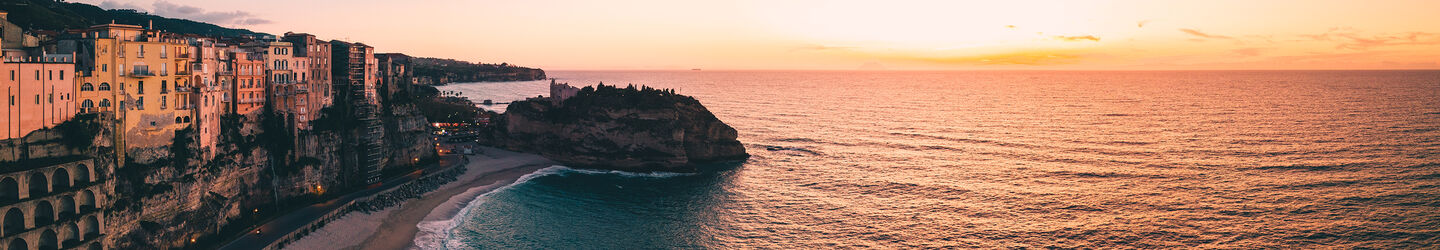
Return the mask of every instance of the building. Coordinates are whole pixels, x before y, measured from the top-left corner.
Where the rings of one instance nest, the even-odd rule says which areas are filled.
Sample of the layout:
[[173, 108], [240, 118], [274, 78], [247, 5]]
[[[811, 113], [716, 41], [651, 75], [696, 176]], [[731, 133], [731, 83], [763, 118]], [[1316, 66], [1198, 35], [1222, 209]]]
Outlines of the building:
[[302, 72], [301, 83], [306, 86], [307, 91], [301, 95], [306, 111], [298, 116], [308, 118], [300, 120], [303, 124], [302, 128], [309, 128], [308, 122], [320, 118], [321, 110], [328, 107], [333, 103], [332, 88], [332, 54], [330, 42], [318, 39], [313, 35], [302, 33], [285, 33], [283, 40], [292, 43], [296, 58], [305, 58], [303, 63], [309, 72]]
[[20, 138], [35, 130], [52, 127], [71, 118], [79, 111], [75, 105], [74, 86], [74, 55], [17, 56], [4, 56], [0, 63], [0, 75], [0, 91], [4, 91], [5, 98], [3, 107], [0, 111], [0, 125], [4, 131], [0, 133], [0, 139]]
[[378, 74], [373, 48], [361, 43], [351, 43], [340, 41], [332, 41], [332, 55], [333, 65], [332, 72], [334, 87], [335, 107], [339, 107], [341, 112], [359, 122], [353, 136], [344, 136], [347, 146], [342, 151], [342, 163], [347, 169], [353, 171], [347, 174], [355, 178], [352, 184], [372, 184], [378, 182], [383, 168], [387, 163], [384, 145], [384, 132], [383, 125], [379, 118], [379, 101], [376, 94]]
[[260, 110], [266, 101], [267, 97], [265, 92], [266, 84], [265, 62], [262, 53], [237, 49], [230, 52], [231, 64], [233, 69], [232, 73], [235, 79], [231, 91], [235, 101], [231, 103], [231, 112], [253, 118], [257, 118]]
[[207, 161], [213, 158], [218, 151], [216, 147], [222, 133], [220, 124], [222, 116], [230, 113], [225, 101], [229, 94], [230, 86], [228, 82], [234, 78], [228, 71], [229, 51], [227, 46], [208, 38], [195, 38], [190, 41], [195, 56], [192, 65], [192, 81], [194, 88], [190, 92], [191, 96], [181, 110], [190, 110], [194, 119], [192, 130], [198, 135], [197, 141], [203, 160]]
[[[76, 100], [80, 102], [80, 108], [89, 112], [105, 112], [114, 114], [119, 124], [116, 136], [116, 147], [125, 149], [165, 147], [171, 145], [175, 130], [189, 126], [193, 119], [187, 105], [191, 97], [190, 70], [192, 53], [188, 42], [184, 39], [166, 36], [162, 32], [134, 25], [104, 24], [78, 30], [71, 30], [69, 36], [60, 41], [58, 45], [60, 52], [72, 52], [76, 54], [77, 87]], [[126, 150], [117, 150], [122, 163]]]
[[416, 81], [412, 74], [410, 65], [411, 57], [407, 55], [399, 53], [383, 53], [376, 54], [377, 68], [379, 72], [378, 91], [378, 95], [382, 103], [387, 103], [396, 97], [408, 95], [413, 92], [413, 87]]
[[551, 79], [549, 86], [550, 98], [553, 104], [559, 104], [566, 99], [573, 97], [578, 93], [580, 89], [576, 87], [572, 86], [566, 83], [557, 84], [555, 80]]

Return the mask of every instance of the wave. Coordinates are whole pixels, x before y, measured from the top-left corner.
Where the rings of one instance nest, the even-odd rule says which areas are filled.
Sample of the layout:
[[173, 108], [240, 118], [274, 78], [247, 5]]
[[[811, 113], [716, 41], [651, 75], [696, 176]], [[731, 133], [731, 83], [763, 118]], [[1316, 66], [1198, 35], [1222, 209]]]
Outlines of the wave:
[[[613, 170], [600, 170], [578, 169], [557, 165], [553, 165], [519, 177], [510, 184], [493, 189], [486, 192], [474, 195], [469, 202], [448, 219], [431, 221], [423, 221], [417, 225], [418, 232], [413, 241], [414, 245], [420, 249], [467, 249], [463, 241], [456, 240], [452, 232], [469, 214], [472, 209], [484, 203], [486, 197], [540, 177], [549, 176], [567, 176], [571, 174], [598, 175], [611, 175], [632, 178], [666, 178], [697, 175], [693, 173], [655, 172], [642, 173]], [[468, 195], [476, 189], [482, 189], [487, 187], [481, 185], [462, 195]]]

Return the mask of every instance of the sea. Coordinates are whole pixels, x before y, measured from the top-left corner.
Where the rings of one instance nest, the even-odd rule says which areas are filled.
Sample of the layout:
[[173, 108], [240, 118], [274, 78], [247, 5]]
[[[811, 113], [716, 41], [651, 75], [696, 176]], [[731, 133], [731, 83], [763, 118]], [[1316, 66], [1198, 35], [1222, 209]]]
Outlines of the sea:
[[[723, 121], [735, 127], [752, 158], [742, 163], [709, 165], [703, 173], [635, 173], [550, 167], [476, 199], [459, 213], [431, 246], [453, 249], [601, 249], [1030, 248], [1434, 248], [1440, 245], [1440, 71], [706, 71], [548, 71], [558, 82], [576, 85], [645, 85], [693, 96]], [[475, 101], [504, 102], [548, 94], [548, 81], [456, 84], [440, 86]], [[483, 107], [503, 112], [504, 104]]]

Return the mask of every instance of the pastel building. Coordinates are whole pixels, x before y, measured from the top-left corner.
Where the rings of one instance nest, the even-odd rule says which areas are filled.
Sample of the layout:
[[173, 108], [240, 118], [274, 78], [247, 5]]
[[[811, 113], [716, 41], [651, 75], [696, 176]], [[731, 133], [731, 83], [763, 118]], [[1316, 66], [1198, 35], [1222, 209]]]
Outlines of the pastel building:
[[231, 63], [233, 70], [234, 81], [231, 89], [233, 100], [231, 109], [234, 113], [251, 117], [257, 117], [258, 112], [262, 109], [267, 99], [265, 91], [266, 79], [265, 62], [262, 54], [258, 52], [250, 52], [242, 50], [231, 51]]
[[227, 47], [207, 38], [192, 39], [192, 51], [196, 52], [192, 68], [192, 81], [194, 87], [187, 105], [195, 118], [192, 127], [198, 136], [197, 143], [200, 147], [203, 159], [208, 160], [214, 157], [217, 151], [216, 147], [222, 132], [220, 126], [221, 117], [228, 113], [224, 100], [229, 94], [229, 85], [225, 84], [234, 77], [226, 75], [227, 65], [223, 63], [228, 61]]
[[112, 112], [117, 118], [120, 131], [116, 133], [116, 147], [126, 149], [163, 147], [171, 145], [175, 130], [189, 126], [193, 119], [187, 100], [191, 99], [190, 70], [192, 53], [191, 48], [185, 39], [164, 36], [161, 31], [146, 29], [135, 25], [106, 24], [78, 30], [70, 30], [72, 36], [58, 43], [60, 52], [74, 52], [77, 56], [75, 69], [79, 75], [75, 82], [78, 90], [76, 94], [81, 109], [91, 112]]
[[53, 55], [23, 56], [16, 53], [8, 53], [12, 56], [4, 56], [0, 64], [0, 87], [4, 95], [4, 103], [0, 103], [0, 128], [4, 128], [0, 135], [0, 139], [7, 139], [23, 137], [33, 131], [54, 126], [73, 117], [78, 112], [74, 97], [74, 57], [70, 55]]
[[298, 94], [304, 102], [304, 112], [298, 116], [307, 118], [299, 121], [306, 124], [298, 127], [308, 128], [308, 122], [320, 118], [320, 111], [333, 103], [331, 71], [332, 55], [330, 42], [318, 39], [313, 35], [302, 33], [286, 33], [282, 40], [289, 42], [293, 45], [295, 56], [305, 60], [301, 63], [307, 70], [300, 75], [301, 82], [305, 87], [306, 92]]

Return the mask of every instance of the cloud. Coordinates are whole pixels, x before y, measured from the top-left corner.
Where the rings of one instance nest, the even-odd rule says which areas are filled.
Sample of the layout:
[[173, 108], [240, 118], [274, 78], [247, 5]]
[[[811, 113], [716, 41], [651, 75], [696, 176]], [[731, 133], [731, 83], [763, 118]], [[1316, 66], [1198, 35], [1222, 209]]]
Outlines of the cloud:
[[1005, 27], [1009, 29], [1013, 29], [1018, 28], [1014, 25], [1006, 25]]
[[1096, 54], [1083, 54], [1072, 51], [1021, 51], [1015, 52], [968, 56], [903, 58], [932, 63], [936, 63], [954, 65], [1024, 65], [1035, 66], [1058, 65], [1066, 65], [1079, 63], [1083, 58], [1097, 56]]
[[1086, 35], [1084, 36], [1054, 36], [1055, 39], [1057, 39], [1068, 42], [1088, 41], [1097, 42], [1101, 39], [1092, 35]]
[[1180, 31], [1196, 37], [1207, 39], [1233, 39], [1232, 37], [1220, 35], [1208, 34], [1197, 30], [1191, 29], [1179, 29]]
[[177, 4], [161, 0], [153, 3], [151, 8], [146, 8], [130, 3], [121, 3], [110, 1], [105, 1], [100, 3], [100, 7], [106, 9], [133, 9], [141, 11], [146, 11], [154, 15], [172, 18], [178, 18], [211, 23], [223, 26], [242, 26], [264, 24], [272, 23], [272, 21], [258, 17], [251, 13], [243, 11], [207, 11], [201, 8], [189, 5]]
[[133, 4], [128, 2], [124, 3], [111, 1], [102, 1], [98, 6], [104, 9], [130, 9], [134, 10], [145, 11], [146, 9], [138, 5]]
[[855, 47], [835, 46], [829, 46], [814, 44], [810, 44], [796, 47], [789, 50], [789, 52], [808, 51], [843, 51], [855, 49]]
[[1274, 48], [1243, 48], [1231, 50], [1231, 52], [1240, 55], [1249, 57], [1258, 56], [1262, 54], [1266, 51], [1272, 50]]
[[1379, 47], [1417, 45], [1440, 45], [1440, 33], [1420, 32], [1410, 32], [1388, 33], [1369, 34], [1357, 29], [1346, 27], [1337, 27], [1330, 29], [1323, 33], [1315, 34], [1303, 34], [1298, 36], [1310, 41], [1325, 42], [1331, 42], [1336, 43], [1336, 49], [1363, 50]]
[[1147, 24], [1151, 22], [1151, 20], [1142, 20], [1137, 22], [1137, 28], [1142, 28]]

